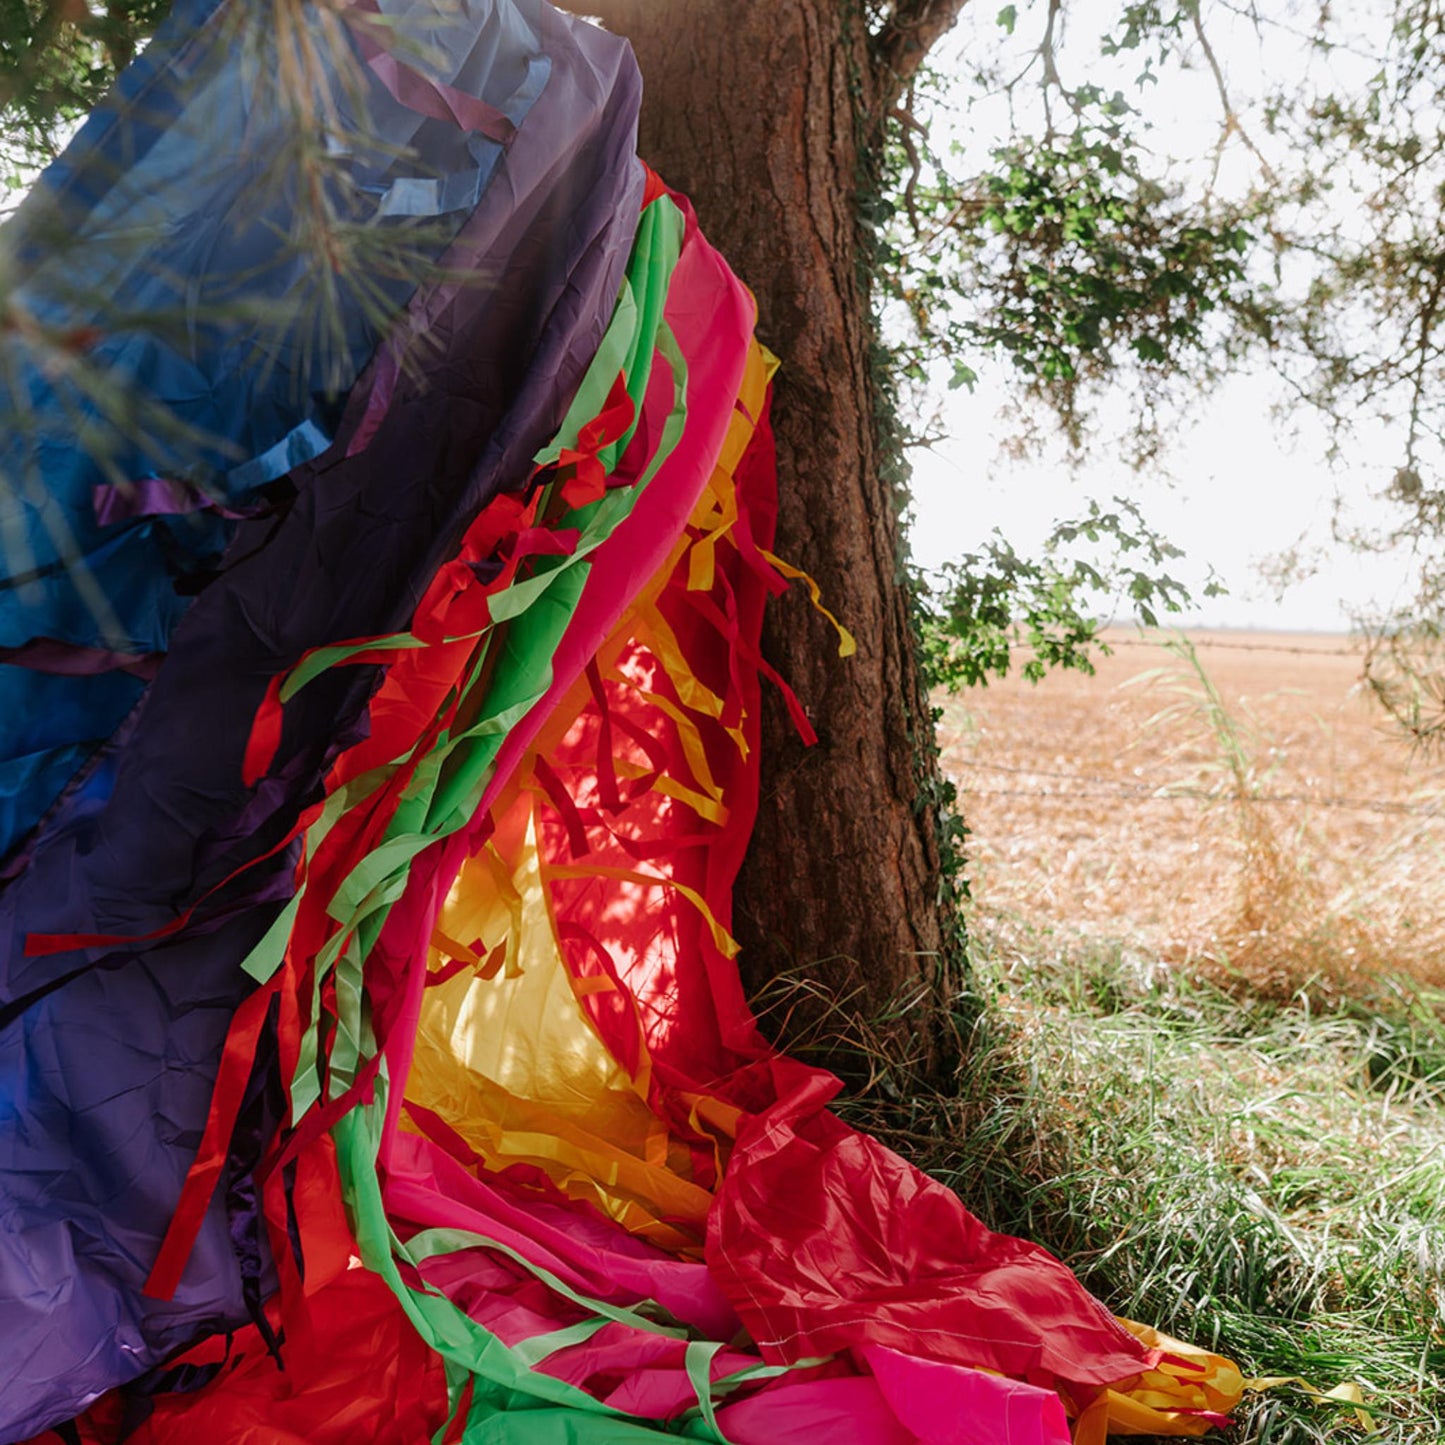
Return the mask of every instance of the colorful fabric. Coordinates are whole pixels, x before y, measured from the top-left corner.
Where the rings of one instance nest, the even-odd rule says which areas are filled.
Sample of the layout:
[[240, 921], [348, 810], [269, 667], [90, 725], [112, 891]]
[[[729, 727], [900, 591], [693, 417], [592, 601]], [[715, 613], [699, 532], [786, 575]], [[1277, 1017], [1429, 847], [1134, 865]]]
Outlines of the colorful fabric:
[[[43, 446], [43, 486], [16, 501], [27, 536], [43, 533], [52, 496], [86, 565], [47, 567], [38, 591], [11, 564], [0, 717], [20, 716], [0, 918], [0, 1351], [0, 1440], [638, 1442], [669, 1435], [759, 1445], [808, 1433], [861, 1445], [1056, 1445], [1120, 1430], [1196, 1436], [1220, 1421], [1242, 1388], [1232, 1365], [1114, 1320], [1047, 1252], [986, 1230], [951, 1193], [826, 1112], [837, 1080], [771, 1050], [755, 1028], [734, 967], [730, 895], [757, 803], [760, 616], [786, 580], [774, 562], [768, 354], [753, 340], [754, 305], [678, 198], [632, 156], [639, 78], [621, 41], [529, 0], [472, 0], [439, 40], [429, 7], [317, 11], [315, 40], [342, 35], [369, 88], [344, 87], [353, 118], [380, 116], [368, 222], [445, 213], [435, 264], [385, 324], [356, 317], [340, 372], [297, 388], [202, 327], [180, 352], [136, 331], [147, 367], [97, 353], [159, 408], [182, 401], [179, 373], [207, 375], [211, 461], [181, 478], [139, 454], [99, 481], [81, 434]], [[180, 10], [21, 218], [29, 238], [72, 203], [100, 275], [106, 234], [146, 234], [158, 259], [133, 271], [185, 290], [229, 243], [216, 192], [188, 186], [193, 162], [237, 205], [255, 132], [187, 130], [200, 103], [242, 106], [234, 10]], [[322, 286], [278, 248], [244, 274]], [[122, 638], [81, 604], [95, 587], [129, 620]], [[49, 730], [41, 678], [67, 701]]]

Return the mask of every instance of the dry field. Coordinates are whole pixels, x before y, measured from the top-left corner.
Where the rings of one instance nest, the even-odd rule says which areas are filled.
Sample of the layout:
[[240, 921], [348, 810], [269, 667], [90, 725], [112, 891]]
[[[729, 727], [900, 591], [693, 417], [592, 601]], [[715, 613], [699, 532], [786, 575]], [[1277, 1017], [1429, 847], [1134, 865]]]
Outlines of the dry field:
[[1120, 631], [1095, 677], [1059, 672], [1032, 686], [1018, 676], [939, 701], [944, 768], [957, 784], [968, 827], [974, 907], [991, 929], [1055, 935], [1058, 944], [1114, 939], [1159, 958], [1189, 961], [1286, 991], [1314, 981], [1353, 988], [1378, 973], [1406, 972], [1436, 984], [1445, 978], [1445, 759], [1415, 754], [1359, 687], [1360, 655], [1347, 638], [1322, 634], [1198, 633], [1193, 638], [1203, 677], [1162, 645], [1168, 638]]

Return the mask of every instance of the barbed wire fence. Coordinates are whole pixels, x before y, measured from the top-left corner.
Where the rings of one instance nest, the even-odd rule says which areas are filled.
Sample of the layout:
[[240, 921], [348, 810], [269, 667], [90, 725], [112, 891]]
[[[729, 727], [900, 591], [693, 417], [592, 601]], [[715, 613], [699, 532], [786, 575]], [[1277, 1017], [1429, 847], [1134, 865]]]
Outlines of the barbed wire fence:
[[1084, 774], [957, 759], [954, 766], [971, 771], [1051, 778], [1077, 785], [1066, 792], [1060, 790], [994, 787], [969, 789], [970, 796], [1053, 798], [1090, 797], [1155, 802], [1172, 802], [1191, 799], [1209, 802], [1229, 801], [1270, 806], [1318, 806], [1384, 814], [1445, 817], [1445, 801], [1415, 804], [1389, 799], [1354, 798], [1303, 792], [1252, 792], [1240, 793], [1170, 784], [1131, 783]]
[[[1190, 638], [1191, 645], [1199, 649], [1226, 650], [1309, 656], [1364, 656], [1360, 646], [1323, 646], [1291, 645], [1216, 638]], [[1149, 638], [1109, 638], [1106, 645], [1112, 650], [1123, 648], [1146, 648], [1161, 650], [1165, 644]]]
[[[1445, 777], [1436, 788], [1420, 788], [1411, 799], [1363, 797], [1302, 790], [1212, 788], [1173, 782], [1130, 781], [1081, 771], [983, 761], [959, 752], [947, 761], [969, 798], [1007, 798], [1067, 801], [1085, 799], [1164, 804], [1190, 800], [1206, 803], [1237, 803], [1267, 807], [1309, 807], [1419, 818], [1445, 817]], [[1352, 645], [1312, 645], [1213, 637], [1191, 637], [1188, 642], [1195, 649], [1325, 658], [1354, 657], [1364, 663], [1364, 640]], [[1045, 780], [1069, 785], [1065, 788], [1012, 786], [978, 786], [971, 777], [978, 774]], [[1108, 650], [1135, 649], [1165, 650], [1165, 641], [1145, 637], [1107, 638]]]

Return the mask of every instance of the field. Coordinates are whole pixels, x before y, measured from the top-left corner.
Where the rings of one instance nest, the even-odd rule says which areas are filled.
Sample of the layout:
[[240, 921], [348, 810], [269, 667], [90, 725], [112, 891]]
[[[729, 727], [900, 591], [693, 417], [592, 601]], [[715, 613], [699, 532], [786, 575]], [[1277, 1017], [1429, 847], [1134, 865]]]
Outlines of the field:
[[1356, 690], [1361, 661], [1344, 638], [1220, 634], [1195, 638], [1193, 652], [1123, 635], [1095, 678], [1053, 675], [1034, 688], [1015, 678], [940, 703], [942, 752], [970, 829], [972, 991], [958, 1010], [965, 1060], [955, 1086], [928, 1094], [859, 1096], [844, 1107], [954, 1187], [990, 1225], [1039, 1240], [1069, 1262], [1109, 1308], [1230, 1354], [1258, 1384], [1238, 1410], [1228, 1445], [1436, 1445], [1445, 1438], [1445, 995], [1438, 990], [1445, 950], [1445, 767], [1410, 752]]
[[1159, 639], [1116, 633], [1095, 677], [1054, 672], [1035, 687], [1017, 675], [944, 702], [940, 736], [945, 769], [959, 786], [970, 830], [970, 872], [977, 906], [1003, 927], [1011, 921], [1069, 937], [1124, 940], [1157, 956], [1242, 973], [1258, 987], [1358, 986], [1375, 972], [1403, 972], [1437, 983], [1445, 970], [1445, 759], [1421, 756], [1383, 715], [1360, 684], [1362, 653], [1345, 638], [1321, 635], [1218, 633], [1191, 637], [1198, 666]]

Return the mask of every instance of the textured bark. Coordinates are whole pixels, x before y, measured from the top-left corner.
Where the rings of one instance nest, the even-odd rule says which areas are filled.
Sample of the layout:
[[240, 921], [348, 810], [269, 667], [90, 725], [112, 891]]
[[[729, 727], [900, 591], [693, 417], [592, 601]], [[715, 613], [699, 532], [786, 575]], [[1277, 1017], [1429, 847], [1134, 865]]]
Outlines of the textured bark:
[[[861, 286], [857, 210], [861, 147], [876, 141], [898, 77], [879, 68], [858, 12], [843, 0], [610, 0], [603, 18], [632, 41], [646, 82], [639, 152], [695, 203], [704, 230], [758, 297], [760, 338], [782, 359], [774, 403], [780, 483], [779, 554], [809, 572], [859, 642], [856, 657], [840, 660], [835, 636], [798, 587], [770, 608], [764, 651], [796, 690], [821, 738], [816, 748], [803, 748], [776, 697], [769, 699], [763, 722], [763, 785], [758, 824], [740, 884], [736, 923], [746, 986], [765, 1001], [779, 977], [804, 980], [804, 992], [793, 991], [792, 1037], [840, 1003], [838, 1018], [875, 1019], [903, 994], [936, 1003], [944, 979], [938, 860], [932, 812], [918, 805], [920, 759], [928, 766], [931, 725], [919, 678], [899, 575], [899, 531], [894, 499], [879, 474], [867, 298]], [[930, 1065], [941, 1062], [934, 1032], [914, 1017], [903, 1028]]]

